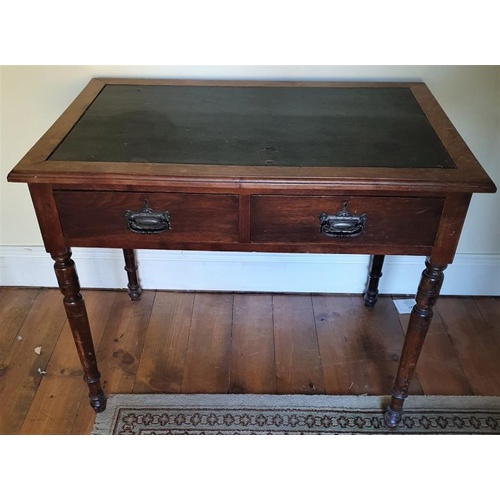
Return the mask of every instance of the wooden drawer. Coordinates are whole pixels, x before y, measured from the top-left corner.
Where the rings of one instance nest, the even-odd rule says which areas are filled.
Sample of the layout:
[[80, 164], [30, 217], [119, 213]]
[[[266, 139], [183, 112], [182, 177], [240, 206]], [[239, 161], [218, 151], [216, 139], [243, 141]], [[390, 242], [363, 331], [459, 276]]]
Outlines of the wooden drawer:
[[[187, 242], [185, 243], [229, 242], [238, 241], [238, 197], [234, 195], [171, 193], [149, 192], [68, 191], [54, 191], [54, 196], [58, 210], [63, 233], [69, 244], [100, 245], [124, 247], [128, 245], [132, 248], [169, 248], [169, 243]], [[155, 222], [164, 212], [168, 221], [167, 230], [160, 226], [166, 219]], [[145, 207], [154, 211], [153, 217], [148, 217]]]
[[[317, 243], [317, 244], [349, 246], [392, 246], [396, 247], [409, 246], [429, 247], [433, 245], [444, 203], [444, 198], [379, 197], [335, 196], [331, 197], [257, 195], [251, 197], [251, 241], [256, 242]], [[336, 234], [328, 236], [321, 231], [320, 214], [334, 215], [341, 211], [344, 205], [349, 213], [355, 217], [366, 215], [366, 221], [359, 220], [363, 226], [358, 234]]]

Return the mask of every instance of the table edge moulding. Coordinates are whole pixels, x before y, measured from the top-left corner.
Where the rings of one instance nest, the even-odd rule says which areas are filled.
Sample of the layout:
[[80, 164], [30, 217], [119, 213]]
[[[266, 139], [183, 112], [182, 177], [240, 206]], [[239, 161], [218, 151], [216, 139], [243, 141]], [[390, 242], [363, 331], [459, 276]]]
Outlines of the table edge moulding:
[[96, 412], [105, 411], [106, 399], [101, 384], [87, 313], [70, 247], [123, 248], [130, 300], [140, 300], [141, 292], [134, 250], [140, 248], [186, 250], [372, 254], [365, 306], [374, 308], [385, 255], [421, 255], [427, 258], [415, 299], [385, 420], [388, 427], [396, 427], [401, 419], [403, 404], [428, 330], [447, 266], [452, 263], [472, 193], [495, 193], [496, 187], [423, 82], [303, 82], [174, 80], [97, 78], [91, 80], [68, 108], [9, 173], [9, 182], [27, 182], [46, 250], [53, 257], [55, 272], [89, 392], [90, 403]]

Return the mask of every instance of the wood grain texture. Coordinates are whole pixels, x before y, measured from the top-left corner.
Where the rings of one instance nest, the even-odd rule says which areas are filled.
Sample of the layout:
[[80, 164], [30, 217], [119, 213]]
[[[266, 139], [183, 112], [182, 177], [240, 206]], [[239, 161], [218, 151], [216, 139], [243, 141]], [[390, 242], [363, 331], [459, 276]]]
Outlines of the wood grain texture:
[[478, 161], [435, 98], [425, 85], [413, 85], [412, 90], [413, 94], [432, 125], [441, 142], [446, 145], [447, 150], [457, 166], [461, 177], [478, 186], [483, 186], [484, 192], [495, 192], [495, 187], [491, 180], [480, 166]]
[[193, 316], [194, 294], [188, 293], [164, 292], [157, 291], [155, 295], [155, 299], [146, 333], [144, 349], [141, 358], [134, 386], [134, 392], [157, 393], [180, 393], [182, 389], [191, 324]]
[[477, 395], [490, 395], [497, 394], [500, 387], [500, 372], [498, 368], [498, 361], [500, 357], [500, 345], [498, 341], [498, 327], [492, 329], [489, 323], [485, 322], [480, 310], [473, 298], [464, 298], [459, 302], [445, 297], [440, 299], [436, 307], [454, 346], [461, 367], [471, 386], [472, 392]]
[[446, 265], [437, 265], [426, 259], [426, 269], [422, 273], [415, 300], [415, 304], [412, 309], [402, 349], [395, 381], [391, 391], [391, 401], [384, 415], [385, 424], [390, 427], [396, 427], [401, 419], [405, 399], [409, 393], [409, 388], [415, 373], [415, 369], [433, 316], [433, 308], [439, 295], [443, 281]]
[[[167, 242], [189, 241], [236, 241], [238, 237], [238, 197], [233, 195], [213, 195], [155, 192], [134, 193], [124, 192], [56, 191], [54, 194], [58, 208], [63, 233], [67, 241], [80, 238], [92, 238], [97, 241], [101, 240], [103, 245], [114, 239], [119, 239], [130, 246], [126, 248], [135, 248], [139, 245]], [[168, 212], [170, 219], [170, 229], [160, 234], [136, 234], [129, 229], [125, 215], [125, 211], [141, 212], [146, 206], [158, 213]]]
[[[40, 383], [20, 431], [21, 434], [37, 434], [54, 435], [80, 433], [75, 431], [78, 416], [82, 414], [81, 405], [90, 410], [84, 412], [87, 422], [93, 418], [93, 411], [87, 403], [85, 393], [82, 389], [83, 383], [83, 372], [74, 344], [69, 324], [65, 322], [63, 329], [51, 355]], [[85, 294], [86, 305], [92, 318], [94, 344], [99, 345], [104, 332], [104, 328], [113, 308], [113, 304], [120, 292], [108, 291], [110, 292], [88, 291]], [[84, 427], [88, 429], [88, 422]]]
[[[56, 121], [21, 160], [20, 159], [18, 170], [31, 165], [35, 165], [44, 161], [52, 152], [73, 126], [80, 118], [91, 104], [95, 98], [104, 87], [104, 83], [96, 79], [92, 79]], [[9, 176], [9, 181], [15, 180], [16, 172], [12, 172]]]
[[[362, 297], [340, 296], [313, 296], [314, 313], [327, 394], [389, 394], [399, 360], [399, 355], [404, 340], [391, 299], [387, 297], [380, 297], [376, 306], [372, 309], [365, 309]], [[422, 391], [417, 377], [412, 381], [411, 390], [412, 394], [421, 394]]]
[[38, 223], [44, 243], [47, 252], [59, 252], [65, 247], [65, 243], [60, 224], [58, 211], [53, 196], [51, 186], [47, 185], [29, 185], [30, 193]]
[[[430, 247], [434, 241], [444, 201], [438, 198], [369, 197], [363, 198], [346, 195], [341, 197], [252, 196], [252, 226], [251, 239], [255, 242], [321, 242], [329, 246], [336, 243], [340, 246], [379, 245], [402, 246], [406, 245]], [[355, 216], [367, 215], [367, 219], [363, 232], [354, 238], [344, 238], [340, 241], [327, 237], [320, 232], [319, 215], [323, 213], [334, 215], [342, 210], [344, 203], [348, 203], [346, 211]]]
[[495, 341], [500, 347], [500, 297], [476, 297], [475, 302], [483, 320], [483, 324], [482, 328], [488, 330]]
[[141, 296], [142, 290], [140, 286], [138, 275], [138, 267], [135, 253], [134, 249], [123, 248], [123, 254], [125, 263], [124, 270], [126, 271], [128, 279], [127, 288], [128, 286], [128, 294], [132, 301], [139, 301]]
[[[234, 305], [228, 307], [228, 294], [204, 294], [165, 292], [147, 292], [155, 301], [142, 310], [131, 303], [124, 291], [85, 291], [85, 297], [88, 309], [94, 319], [92, 325], [99, 356], [116, 347], [124, 352], [103, 365], [102, 374], [108, 389], [123, 387], [136, 393], [179, 392], [185, 372], [190, 374], [194, 386], [197, 377], [208, 377], [203, 388], [210, 392], [233, 392], [235, 380], [239, 391], [277, 393], [277, 365], [272, 354], [274, 343], [274, 325], [268, 325], [275, 311], [268, 302], [281, 302], [281, 309], [295, 310], [297, 304], [312, 300], [314, 315], [309, 313], [301, 319], [305, 331], [316, 332], [319, 351], [312, 349], [309, 336], [295, 344], [295, 350], [308, 352], [298, 373], [315, 373], [319, 361], [326, 394], [387, 394], [392, 382], [398, 347], [403, 340], [408, 315], [398, 315], [390, 297], [381, 296], [374, 309], [365, 313], [362, 296], [234, 294]], [[14, 322], [0, 321], [0, 343], [7, 351], [1, 351], [4, 369], [0, 374], [0, 425], [3, 434], [90, 434], [95, 415], [88, 403], [87, 393], [58, 290], [0, 289], [2, 319], [17, 318]], [[430, 328], [410, 390], [410, 394], [450, 395], [485, 394], [500, 396], [500, 384], [497, 378], [498, 351], [500, 347], [499, 304], [496, 298], [459, 298], [441, 297], [435, 307], [435, 318]], [[207, 331], [206, 319], [213, 311], [224, 310], [225, 325], [222, 345], [214, 340], [202, 341]], [[125, 337], [137, 354], [131, 370], [124, 365]], [[186, 356], [190, 334], [203, 344], [197, 355]], [[26, 338], [12, 344], [11, 324]], [[205, 307], [192, 308], [196, 295], [206, 295]], [[36, 364], [42, 359], [32, 351], [41, 342], [46, 363]], [[216, 352], [223, 352], [219, 369], [212, 366]], [[38, 375], [37, 367], [44, 368], [47, 374]], [[232, 316], [231, 325], [227, 326], [228, 316]], [[219, 378], [224, 368], [229, 372]], [[310, 393], [311, 387], [307, 386], [304, 392]], [[367, 331], [373, 340], [366, 340]], [[296, 315], [305, 309], [298, 307]], [[55, 335], [50, 342], [43, 340]], [[257, 366], [251, 366], [255, 357]]]
[[[0, 378], [0, 391], [3, 408], [8, 408], [8, 412], [0, 418], [0, 434], [15, 434], [19, 433], [43, 377], [49, 360], [66, 321], [64, 309], [61, 305], [60, 294], [58, 290], [43, 290], [38, 293], [29, 312], [17, 334], [22, 339], [11, 344], [11, 348], [6, 354], [3, 360], [2, 376]], [[37, 347], [41, 348], [40, 355], [35, 352]]]
[[195, 297], [188, 347], [186, 357], [186, 364], [183, 378], [182, 393], [227, 393], [229, 387], [231, 351], [231, 334], [233, 307], [233, 294], [203, 294], [197, 293]]
[[324, 382], [311, 298], [309, 295], [285, 297], [276, 294], [273, 299], [276, 372], [276, 390], [278, 394], [292, 394], [296, 393], [315, 394], [324, 394]]
[[269, 294], [235, 294], [234, 299], [231, 356], [230, 381], [229, 393], [252, 393], [273, 394], [276, 390], [276, 376], [273, 315], [273, 296]]
[[[454, 345], [438, 312], [435, 309], [433, 319], [429, 328], [416, 370], [416, 375], [421, 385], [424, 394], [455, 395], [472, 395], [472, 388], [463, 371]], [[408, 329], [409, 314], [400, 314], [399, 319], [404, 332]]]
[[105, 393], [127, 393], [132, 392], [145, 340], [145, 334], [150, 320], [155, 294], [150, 291], [144, 291], [139, 302], [131, 302], [127, 293], [120, 294], [116, 297], [112, 307], [113, 314], [109, 316], [104, 328], [105, 332], [97, 350], [97, 355], [102, 373], [102, 383]]
[[446, 265], [452, 263], [459, 240], [471, 198], [471, 194], [460, 194], [458, 195], [451, 195], [446, 198], [445, 204], [431, 255], [431, 260], [434, 264], [441, 265]]
[[93, 80], [50, 130], [35, 145], [27, 156], [9, 173], [9, 181], [16, 182], [64, 184], [124, 185], [131, 186], [167, 184], [171, 186], [193, 184], [210, 187], [260, 188], [264, 181], [276, 188], [295, 189], [298, 180], [303, 181], [313, 190], [324, 188], [334, 189], [341, 183], [344, 189], [360, 191], [384, 190], [399, 193], [411, 191], [418, 192], [496, 192], [494, 184], [473, 156], [424, 83], [334, 82], [237, 82], [219, 81], [205, 82], [206, 85], [223, 87], [234, 86], [246, 87], [319, 88], [397, 88], [406, 87], [411, 91], [447, 150], [451, 150], [457, 169], [397, 169], [384, 167], [358, 167], [352, 168], [341, 165], [329, 167], [310, 167], [305, 174], [303, 167], [244, 166], [236, 165], [163, 164], [140, 161], [129, 161], [124, 172], [122, 163], [105, 162], [59, 161], [44, 161], [62, 140], [105, 85], [161, 85], [183, 85], [187, 87], [203, 85], [202, 81], [179, 81], [136, 79], [103, 79]]
[[60, 291], [63, 296], [63, 303], [67, 318], [84, 374], [84, 379], [88, 385], [90, 405], [97, 411], [104, 411], [106, 404], [106, 399], [101, 385], [94, 345], [85, 303], [80, 288], [79, 280], [74, 262], [71, 258], [71, 248], [62, 248], [50, 254], [54, 261], [54, 268]]
[[39, 289], [32, 289], [14, 288], [10, 289], [0, 288], [0, 316], [1, 320], [0, 327], [0, 370], [2, 375], [6, 369], [5, 365], [7, 354], [11, 352], [14, 347], [15, 342], [19, 342], [19, 331], [35, 300], [39, 292]]

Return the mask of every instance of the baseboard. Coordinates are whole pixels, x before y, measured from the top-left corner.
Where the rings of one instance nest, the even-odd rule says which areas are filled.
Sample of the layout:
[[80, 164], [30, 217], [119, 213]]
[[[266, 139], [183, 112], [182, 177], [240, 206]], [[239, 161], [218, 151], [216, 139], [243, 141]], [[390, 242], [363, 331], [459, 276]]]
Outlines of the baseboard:
[[[366, 287], [369, 256], [358, 255], [290, 254], [139, 250], [137, 252], [141, 282], [143, 289], [259, 292], [362, 293]], [[446, 270], [442, 295], [477, 295], [500, 296], [500, 255], [470, 254], [457, 254], [454, 263]], [[0, 286], [55, 287], [56, 282], [51, 259], [42, 247], [0, 246]], [[82, 288], [122, 288], [126, 286], [126, 276], [121, 249], [84, 249], [76, 248], [73, 252]], [[387, 256], [380, 285], [380, 293], [405, 294], [414, 294], [424, 265], [424, 257], [400, 256]]]

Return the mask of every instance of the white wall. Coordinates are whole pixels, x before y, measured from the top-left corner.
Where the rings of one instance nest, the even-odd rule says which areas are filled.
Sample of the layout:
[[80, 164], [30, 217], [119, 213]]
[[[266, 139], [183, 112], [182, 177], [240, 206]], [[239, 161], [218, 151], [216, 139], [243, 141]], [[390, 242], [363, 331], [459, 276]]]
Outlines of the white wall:
[[[106, 76], [180, 78], [318, 80], [425, 81], [477, 158], [500, 188], [500, 67], [496, 66], [2, 66], [0, 70], [0, 285], [38, 286], [55, 286], [51, 268], [53, 261], [41, 250], [42, 242], [26, 185], [6, 183], [6, 176], [18, 161], [64, 110], [92, 77]], [[221, 254], [198, 252], [148, 252], [139, 252], [143, 286], [147, 288], [206, 289], [279, 291], [361, 292], [364, 286], [368, 258], [361, 256]], [[443, 293], [500, 295], [500, 197], [499, 193], [474, 196], [457, 252], [455, 263], [447, 271]], [[83, 286], [122, 287], [124, 280], [120, 252], [87, 249], [74, 252]], [[388, 258], [380, 290], [389, 293], [414, 293], [419, 274], [423, 267], [423, 258], [395, 258]]]

